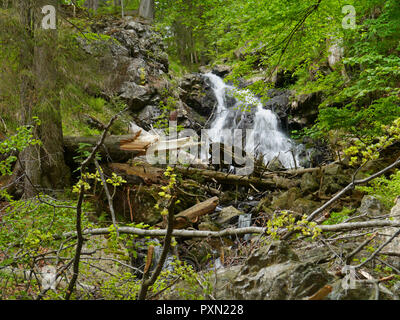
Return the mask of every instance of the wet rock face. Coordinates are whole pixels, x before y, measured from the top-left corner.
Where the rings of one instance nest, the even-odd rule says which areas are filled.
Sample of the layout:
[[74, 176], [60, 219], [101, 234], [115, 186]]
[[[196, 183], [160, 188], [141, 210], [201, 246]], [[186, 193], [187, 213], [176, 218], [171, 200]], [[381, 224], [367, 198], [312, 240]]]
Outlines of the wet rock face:
[[218, 76], [223, 78], [229, 74], [230, 72], [231, 74], [232, 68], [230, 66], [224, 65], [217, 65], [212, 69], [212, 73], [216, 74]]
[[200, 74], [190, 74], [185, 76], [182, 80], [179, 85], [181, 89], [180, 98], [187, 106], [200, 115], [208, 118], [211, 114], [213, 110], [217, 103], [217, 101], [211, 86], [210, 82], [204, 77]]
[[266, 109], [272, 110], [279, 118], [281, 122], [281, 126], [283, 131], [288, 132], [289, 130], [288, 121], [288, 117], [290, 113], [290, 103], [291, 92], [288, 90], [284, 90], [272, 89], [268, 91], [269, 100], [265, 102], [264, 107]]

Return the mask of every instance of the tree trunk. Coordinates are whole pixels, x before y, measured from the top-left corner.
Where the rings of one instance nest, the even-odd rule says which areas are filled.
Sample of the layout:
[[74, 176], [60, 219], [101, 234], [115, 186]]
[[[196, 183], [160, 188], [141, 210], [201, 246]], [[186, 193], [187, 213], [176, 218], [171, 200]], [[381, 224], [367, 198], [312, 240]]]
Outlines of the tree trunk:
[[94, 11], [94, 12], [98, 12], [97, 11], [99, 4], [99, 0], [86, 0], [84, 4], [87, 8]]
[[154, 0], [141, 0], [139, 10], [139, 16], [147, 20], [152, 21], [154, 20], [155, 10], [155, 4]]
[[[105, 139], [104, 144], [99, 150], [99, 152], [103, 159], [115, 162], [122, 162], [127, 161], [139, 153], [134, 151], [130, 152], [126, 151], [120, 149], [120, 142], [123, 140], [128, 139], [132, 137], [132, 135], [127, 135], [125, 136], [110, 136]], [[89, 152], [97, 142], [99, 138], [96, 136], [94, 137], [64, 137], [64, 146], [65, 154], [69, 156], [68, 162], [72, 162], [72, 157], [77, 155], [77, 153], [80, 144], [87, 144], [93, 146], [88, 148]]]
[[21, 153], [21, 158], [26, 174], [24, 191], [26, 197], [34, 196], [37, 192], [63, 188], [69, 182], [69, 171], [64, 161], [63, 139], [56, 66], [54, 62], [56, 57], [57, 30], [49, 29], [42, 29], [42, 20], [44, 16], [41, 10], [43, 6], [52, 5], [57, 8], [57, 0], [34, 0], [29, 8], [29, 1], [21, 0], [22, 4], [21, 9], [22, 20], [28, 31], [29, 42], [33, 43], [33, 48], [27, 53], [22, 54], [21, 58], [27, 58], [28, 53], [32, 57], [26, 61], [22, 61], [21, 66], [23, 70], [32, 72], [32, 76], [24, 80], [21, 87], [21, 101], [24, 112], [24, 124], [34, 124], [33, 117], [40, 118], [41, 125], [35, 127], [34, 134], [37, 139], [41, 140], [41, 145], [31, 146]]

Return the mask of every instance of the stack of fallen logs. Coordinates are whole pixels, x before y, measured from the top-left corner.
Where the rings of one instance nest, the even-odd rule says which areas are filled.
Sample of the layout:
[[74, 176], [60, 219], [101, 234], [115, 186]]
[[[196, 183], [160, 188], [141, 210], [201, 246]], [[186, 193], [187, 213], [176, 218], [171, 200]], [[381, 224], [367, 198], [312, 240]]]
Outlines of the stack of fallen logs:
[[[189, 153], [185, 151], [189, 148], [199, 146], [199, 143], [194, 141], [190, 138], [183, 138], [169, 141], [164, 139], [155, 132], [150, 133], [137, 126], [133, 125], [131, 129], [132, 134], [127, 136], [110, 136], [106, 138], [101, 152], [106, 157], [102, 159], [112, 158], [112, 160], [107, 166], [109, 170], [123, 176], [127, 180], [135, 184], [143, 184], [147, 185], [158, 184], [162, 184], [164, 180], [164, 169], [151, 165], [142, 158], [128, 164], [125, 160], [146, 155], [149, 150], [153, 152], [166, 152], [175, 151], [179, 158], [187, 160], [192, 165], [188, 166], [182, 166], [178, 165], [174, 166], [176, 172], [188, 179], [212, 182], [222, 185], [232, 185], [248, 187], [258, 191], [257, 187], [262, 190], [273, 190], [277, 188], [276, 175], [282, 175], [288, 177], [295, 176], [314, 171], [323, 170], [325, 167], [317, 168], [290, 170], [271, 173], [263, 173], [256, 176], [249, 175], [243, 176], [219, 171], [211, 170], [207, 163], [195, 158]], [[178, 214], [175, 220], [175, 229], [183, 229], [196, 222], [201, 216], [213, 213], [219, 202], [218, 197], [214, 197], [198, 204]], [[87, 138], [67, 137], [64, 139], [66, 151], [75, 152], [78, 143], [85, 143], [92, 144], [96, 142], [97, 138]], [[162, 228], [166, 227], [161, 222], [157, 227]], [[233, 156], [230, 153], [228, 157]], [[239, 160], [243, 163], [243, 159]]]
[[[159, 168], [150, 166], [146, 161], [138, 161], [138, 163], [143, 162], [143, 166], [133, 167], [127, 163], [130, 159], [149, 154], [176, 151], [175, 156], [186, 164], [185, 166], [175, 165], [175, 170], [185, 177], [201, 176], [206, 181], [216, 182], [223, 184], [264, 188], [265, 189], [276, 188], [276, 182], [274, 178], [277, 174], [287, 176], [293, 176], [315, 171], [323, 170], [324, 167], [317, 168], [290, 170], [271, 173], [263, 173], [257, 176], [232, 174], [214, 170], [214, 167], [209, 166], [207, 162], [197, 158], [185, 151], [189, 148], [199, 146], [201, 143], [193, 141], [190, 137], [173, 140], [164, 140], [155, 132], [150, 133], [137, 126], [133, 125], [131, 128], [132, 135], [112, 136], [107, 137], [99, 151], [103, 159], [110, 163], [111, 168], [124, 172], [129, 175], [141, 177], [144, 181], [148, 180], [155, 184], [158, 181], [153, 181], [158, 175], [162, 175], [163, 170]], [[84, 143], [90, 145], [94, 145], [97, 141], [98, 137], [64, 137], [64, 145], [66, 154], [75, 154], [78, 149], [79, 144]], [[233, 158], [237, 155], [232, 153], [230, 148], [226, 148], [221, 143], [221, 162], [227, 156], [229, 160]], [[240, 163], [244, 163], [244, 159], [239, 159]]]

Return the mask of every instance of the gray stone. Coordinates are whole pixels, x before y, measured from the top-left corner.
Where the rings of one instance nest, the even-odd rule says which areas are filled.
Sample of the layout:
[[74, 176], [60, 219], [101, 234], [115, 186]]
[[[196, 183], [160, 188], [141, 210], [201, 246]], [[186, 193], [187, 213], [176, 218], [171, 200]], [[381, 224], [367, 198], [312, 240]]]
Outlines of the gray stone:
[[295, 201], [295, 200], [299, 198], [301, 194], [300, 190], [297, 188], [292, 188], [287, 191], [276, 196], [274, 196], [271, 204], [271, 208], [274, 210], [278, 210], [291, 209], [292, 206]]
[[[355, 288], [347, 289], [343, 288], [343, 280], [337, 280], [332, 286], [332, 291], [326, 298], [326, 300], [375, 300], [376, 294], [376, 290], [374, 284], [366, 282], [356, 281], [355, 284]], [[393, 296], [386, 290], [382, 287], [381, 283], [380, 287], [378, 300], [392, 300]]]
[[320, 186], [320, 184], [316, 177], [310, 173], [307, 173], [302, 176], [302, 177], [300, 186], [303, 193], [311, 193], [318, 190]]
[[[394, 252], [400, 254], [400, 237], [397, 237], [384, 248], [383, 251], [388, 252]], [[396, 222], [400, 222], [400, 199], [398, 200], [397, 200], [396, 204], [392, 209], [390, 213], [390, 217], [391, 221]], [[398, 231], [398, 228], [388, 227], [390, 228], [384, 228], [382, 231], [383, 234], [388, 235], [386, 236], [379, 237], [382, 239], [382, 242], [388, 241], [393, 234]], [[400, 259], [397, 257], [388, 257], [388, 262], [393, 264], [396, 268], [400, 269]]]
[[125, 28], [128, 30], [133, 30], [138, 33], [141, 34], [146, 31], [146, 27], [142, 24], [135, 21], [129, 21], [126, 26]]
[[220, 77], [224, 78], [227, 75], [232, 71], [232, 68], [230, 66], [224, 65], [218, 65], [213, 67], [212, 72], [213, 73]]
[[217, 219], [216, 222], [221, 225], [229, 223], [243, 213], [234, 207], [232, 206], [228, 207], [227, 207], [221, 210]]
[[151, 129], [151, 125], [155, 122], [157, 118], [161, 116], [162, 113], [159, 107], [148, 105], [140, 112], [136, 120], [137, 124], [141, 127], [146, 130], [150, 130]]
[[268, 246], [261, 247], [252, 254], [248, 259], [245, 266], [241, 268], [234, 281], [227, 289], [229, 293], [234, 299], [247, 300], [293, 300], [302, 299], [310, 296], [316, 292], [329, 282], [331, 277], [322, 267], [311, 262], [300, 262], [296, 254], [284, 242], [275, 242]]
[[326, 167], [325, 166], [324, 173], [326, 175], [334, 175], [332, 176], [339, 174], [341, 170], [341, 166], [338, 164], [333, 164], [335, 165], [330, 165]]
[[195, 112], [200, 115], [208, 118], [211, 114], [217, 102], [215, 95], [209, 83], [206, 78], [199, 74], [191, 74], [184, 76], [179, 85], [180, 89], [181, 87], [180, 97], [183, 102]]
[[369, 195], [365, 195], [367, 196], [364, 196], [361, 202], [361, 206], [357, 210], [360, 214], [364, 214], [371, 217], [375, 216], [379, 216], [384, 214], [384, 210], [383, 206], [379, 200], [373, 196]]
[[148, 76], [147, 65], [143, 58], [142, 60], [142, 58], [131, 59], [129, 65], [126, 72], [129, 77], [129, 81], [134, 82], [139, 85], [145, 85], [148, 80]]
[[309, 214], [322, 205], [320, 204], [322, 203], [316, 202], [305, 198], [302, 198], [295, 200], [293, 204], [293, 208], [291, 208], [297, 212], [297, 213], [302, 214]]
[[351, 175], [339, 174], [333, 176], [327, 175], [324, 176], [323, 182], [321, 190], [323, 194], [327, 195], [331, 195], [341, 190], [345, 187], [350, 183], [352, 178]]
[[136, 111], [142, 109], [146, 104], [150, 103], [152, 97], [148, 86], [144, 86], [138, 85], [133, 82], [126, 82], [121, 85], [120, 91], [120, 97], [128, 101], [129, 106], [132, 111]]

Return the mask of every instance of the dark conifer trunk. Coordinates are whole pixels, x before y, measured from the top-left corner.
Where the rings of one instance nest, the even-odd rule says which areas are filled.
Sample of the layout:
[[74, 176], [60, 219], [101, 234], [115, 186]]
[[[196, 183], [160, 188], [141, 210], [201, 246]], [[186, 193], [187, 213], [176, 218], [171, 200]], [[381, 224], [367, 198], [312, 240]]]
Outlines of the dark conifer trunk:
[[26, 75], [21, 80], [21, 105], [23, 109], [23, 124], [35, 124], [34, 117], [40, 118], [41, 125], [35, 125], [35, 137], [41, 140], [42, 144], [29, 147], [20, 155], [26, 174], [24, 189], [26, 197], [34, 196], [38, 191], [45, 192], [50, 190], [63, 188], [69, 182], [69, 171], [64, 161], [63, 139], [56, 65], [57, 29], [42, 29], [42, 20], [44, 16], [41, 9], [46, 5], [58, 6], [57, 0], [38, 0], [32, 1], [20, 0], [20, 7], [21, 21], [25, 27], [27, 40], [30, 50], [21, 52], [21, 68]]

